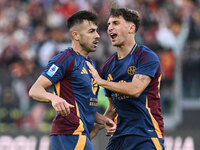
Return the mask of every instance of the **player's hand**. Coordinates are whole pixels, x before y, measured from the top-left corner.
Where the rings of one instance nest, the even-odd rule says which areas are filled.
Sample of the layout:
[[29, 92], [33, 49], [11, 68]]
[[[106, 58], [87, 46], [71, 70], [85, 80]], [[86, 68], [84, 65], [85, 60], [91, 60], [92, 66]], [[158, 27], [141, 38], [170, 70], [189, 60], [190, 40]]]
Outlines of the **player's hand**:
[[94, 68], [90, 62], [86, 61], [86, 63], [89, 69], [89, 71], [92, 76], [99, 86], [100, 85], [101, 85], [102, 78], [100, 77], [96, 69]]
[[67, 116], [70, 112], [70, 108], [73, 108], [74, 106], [68, 103], [63, 99], [61, 97], [55, 96], [53, 100], [51, 101], [52, 103], [53, 108], [54, 108], [59, 115], [63, 116]]
[[116, 130], [117, 125], [113, 122], [115, 121], [110, 120], [112, 119], [106, 118], [106, 123], [104, 124], [106, 131], [106, 135], [109, 136], [113, 135]]
[[100, 129], [100, 125], [95, 123], [91, 132], [90, 133], [90, 139], [92, 140], [98, 133]]

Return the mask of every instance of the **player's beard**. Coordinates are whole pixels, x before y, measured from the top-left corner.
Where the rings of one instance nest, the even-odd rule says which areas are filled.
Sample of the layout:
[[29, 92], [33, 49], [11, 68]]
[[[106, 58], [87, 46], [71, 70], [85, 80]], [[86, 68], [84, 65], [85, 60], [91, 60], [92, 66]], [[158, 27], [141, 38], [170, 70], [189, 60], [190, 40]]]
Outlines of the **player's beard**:
[[91, 52], [95, 52], [96, 50], [96, 49], [93, 45], [93, 43], [89, 44], [88, 42], [80, 41], [80, 44], [83, 49], [84, 50], [88, 52], [88, 53]]

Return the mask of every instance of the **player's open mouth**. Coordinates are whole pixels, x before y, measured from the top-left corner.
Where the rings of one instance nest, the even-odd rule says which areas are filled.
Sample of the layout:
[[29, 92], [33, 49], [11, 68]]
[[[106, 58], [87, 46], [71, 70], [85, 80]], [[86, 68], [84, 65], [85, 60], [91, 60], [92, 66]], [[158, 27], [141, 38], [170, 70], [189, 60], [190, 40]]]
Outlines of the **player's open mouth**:
[[100, 41], [95, 40], [94, 42], [93, 40], [93, 44], [97, 47], [99, 42]]
[[111, 34], [110, 35], [111, 39], [114, 39], [112, 40], [116, 39], [117, 35], [118, 34], [113, 33]]

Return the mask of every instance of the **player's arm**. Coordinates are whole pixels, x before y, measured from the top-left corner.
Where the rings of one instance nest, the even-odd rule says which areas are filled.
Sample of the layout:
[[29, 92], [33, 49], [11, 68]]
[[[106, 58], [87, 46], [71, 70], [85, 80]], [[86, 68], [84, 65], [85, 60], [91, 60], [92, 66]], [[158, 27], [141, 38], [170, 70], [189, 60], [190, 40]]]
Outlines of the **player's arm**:
[[147, 76], [148, 75], [137, 74], [133, 76], [132, 82], [122, 83], [118, 83], [105, 80], [100, 77], [98, 73], [92, 65], [88, 62], [87, 63], [89, 70], [94, 79], [96, 80], [97, 84], [111, 91], [125, 95], [129, 95], [135, 97], [139, 97], [144, 90], [149, 84], [151, 81], [151, 77]]
[[65, 100], [58, 96], [46, 91], [46, 89], [52, 85], [52, 83], [49, 79], [42, 75], [36, 80], [36, 81], [33, 85], [29, 91], [29, 96], [34, 99], [40, 102], [51, 102], [53, 107], [59, 115], [65, 116], [70, 113], [70, 108], [74, 107], [75, 106], [71, 105], [65, 101]]
[[104, 114], [104, 115], [114, 121], [114, 119], [116, 115], [116, 113], [112, 98], [113, 97], [108, 97], [109, 103], [109, 104]]
[[114, 133], [116, 129], [116, 125], [113, 120], [112, 120], [104, 115], [102, 115], [98, 113], [96, 113], [96, 118], [95, 122], [99, 124], [100, 126], [104, 126], [100, 128], [102, 128], [105, 127], [108, 135], [113, 134]]
[[[109, 101], [109, 104], [103, 116], [101, 114], [97, 113], [95, 123], [96, 121], [96, 123], [93, 128], [90, 134], [92, 140], [95, 137], [99, 131], [105, 127], [106, 129], [106, 135], [109, 136], [113, 135], [116, 129], [116, 125], [113, 121], [116, 113], [115, 112], [115, 108], [113, 104], [112, 99], [111, 97], [108, 97]], [[107, 118], [108, 123], [105, 125], [103, 125], [102, 120], [104, 120], [103, 122], [107, 121], [106, 120]]]
[[[115, 108], [112, 100], [112, 97], [108, 97], [109, 103], [109, 104], [104, 114], [105, 115], [102, 115], [98, 113], [96, 114], [96, 118], [95, 122], [101, 125], [102, 125], [108, 122], [109, 124], [110, 120], [112, 121], [114, 121], [114, 117], [116, 116]], [[104, 128], [103, 126], [100, 127]], [[115, 122], [111, 122], [113, 123]]]
[[96, 83], [103, 87], [111, 91], [119, 93], [125, 95], [129, 95], [137, 98], [137, 96], [138, 98], [141, 94], [149, 84], [151, 80], [151, 78], [149, 76], [140, 74], [137, 74], [133, 76], [132, 82], [122, 83], [112, 82], [105, 80], [101, 79]]

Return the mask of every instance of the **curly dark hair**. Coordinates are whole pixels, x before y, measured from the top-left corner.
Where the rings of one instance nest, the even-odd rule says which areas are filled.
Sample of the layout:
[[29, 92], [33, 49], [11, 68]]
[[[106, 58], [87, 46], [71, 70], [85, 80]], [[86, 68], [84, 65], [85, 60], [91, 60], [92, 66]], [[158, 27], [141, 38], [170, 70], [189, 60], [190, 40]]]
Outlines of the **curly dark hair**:
[[139, 28], [140, 24], [140, 18], [139, 14], [136, 10], [132, 10], [127, 8], [111, 8], [110, 11], [110, 16], [117, 17], [122, 16], [127, 22], [131, 22], [135, 24], [136, 28], [135, 27], [135, 32], [137, 32]]

